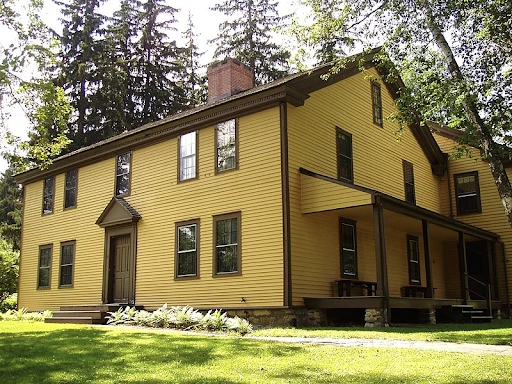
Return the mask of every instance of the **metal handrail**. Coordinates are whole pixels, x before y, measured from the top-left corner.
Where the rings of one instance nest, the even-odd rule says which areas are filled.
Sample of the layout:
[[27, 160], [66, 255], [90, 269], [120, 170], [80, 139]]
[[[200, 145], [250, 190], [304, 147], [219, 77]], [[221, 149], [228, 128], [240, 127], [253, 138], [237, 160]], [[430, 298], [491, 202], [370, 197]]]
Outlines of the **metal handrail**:
[[491, 289], [491, 285], [483, 282], [466, 273], [465, 272], [465, 276], [475, 282], [487, 288], [486, 291], [486, 295], [484, 296], [473, 290], [472, 290], [468, 287], [466, 287], [466, 288], [469, 294], [470, 292], [483, 299], [486, 300], [488, 313], [491, 317], [492, 315], [492, 306]]

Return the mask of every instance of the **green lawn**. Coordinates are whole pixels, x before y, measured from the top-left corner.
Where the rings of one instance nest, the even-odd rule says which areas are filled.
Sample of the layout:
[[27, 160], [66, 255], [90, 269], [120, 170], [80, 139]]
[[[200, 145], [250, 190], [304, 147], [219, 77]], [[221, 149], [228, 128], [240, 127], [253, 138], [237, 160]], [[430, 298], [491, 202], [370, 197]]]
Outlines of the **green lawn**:
[[512, 356], [477, 355], [413, 350], [378, 348], [347, 348], [278, 343], [237, 337], [213, 337], [197, 334], [185, 334], [169, 332], [151, 332], [137, 329], [0, 321], [0, 383], [136, 383], [140, 382], [161, 383], [379, 383], [510, 383], [512, 379]]
[[470, 343], [496, 345], [512, 345], [512, 320], [496, 320], [491, 323], [477, 324], [448, 324], [426, 325], [413, 325], [383, 328], [342, 327], [330, 328], [273, 328], [257, 330], [253, 335], [256, 336], [279, 336], [302, 337], [339, 338], [359, 338], [412, 340], [433, 341], [461, 342]]

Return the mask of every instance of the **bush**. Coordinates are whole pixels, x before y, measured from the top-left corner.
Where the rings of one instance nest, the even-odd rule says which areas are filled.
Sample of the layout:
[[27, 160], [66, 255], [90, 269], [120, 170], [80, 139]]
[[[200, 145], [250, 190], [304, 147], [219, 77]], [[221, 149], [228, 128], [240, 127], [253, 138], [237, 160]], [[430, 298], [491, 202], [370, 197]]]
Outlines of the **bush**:
[[195, 329], [213, 331], [232, 331], [244, 335], [252, 332], [252, 326], [247, 320], [237, 317], [231, 318], [220, 310], [208, 311], [205, 315], [189, 306], [182, 307], [178, 306], [169, 308], [165, 304], [154, 312], [150, 312], [143, 310], [136, 310], [135, 307], [129, 307], [121, 308], [115, 312], [108, 312], [107, 320], [107, 324], [118, 325], [122, 324], [127, 325], [146, 326], [158, 328], [170, 328], [186, 330], [191, 329]]
[[26, 307], [18, 310], [9, 310], [4, 313], [0, 313], [0, 320], [19, 321], [44, 321], [44, 319], [48, 317], [52, 317], [52, 311], [36, 312], [27, 312]]
[[5, 312], [9, 310], [16, 310], [17, 308], [17, 293], [13, 293], [5, 298], [4, 300], [0, 300], [0, 311], [1, 313]]

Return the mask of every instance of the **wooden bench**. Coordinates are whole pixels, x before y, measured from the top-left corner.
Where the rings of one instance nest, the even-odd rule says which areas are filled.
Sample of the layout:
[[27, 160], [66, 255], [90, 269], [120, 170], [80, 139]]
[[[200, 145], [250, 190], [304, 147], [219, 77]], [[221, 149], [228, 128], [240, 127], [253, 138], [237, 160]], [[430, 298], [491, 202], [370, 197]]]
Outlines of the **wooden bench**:
[[[424, 286], [414, 285], [408, 285], [406, 286], [402, 286], [401, 288], [402, 292], [402, 297], [414, 297], [427, 298], [428, 288]], [[433, 288], [434, 291], [437, 288]]]
[[[334, 293], [339, 297], [347, 296], [348, 297], [352, 296], [354, 292], [352, 288], [360, 288], [361, 292], [363, 289], [366, 293], [366, 296], [375, 296], [377, 289], [377, 283], [375, 282], [359, 280], [345, 279], [342, 279], [334, 281], [336, 291]], [[354, 294], [354, 296], [358, 296], [362, 295], [362, 291], [361, 294]]]

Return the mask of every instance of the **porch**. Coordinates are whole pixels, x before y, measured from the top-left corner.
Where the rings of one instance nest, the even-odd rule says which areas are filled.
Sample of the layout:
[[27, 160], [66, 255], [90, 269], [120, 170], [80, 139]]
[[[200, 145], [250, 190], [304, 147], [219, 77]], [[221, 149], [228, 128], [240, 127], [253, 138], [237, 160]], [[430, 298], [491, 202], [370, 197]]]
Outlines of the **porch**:
[[[332, 310], [380, 309], [386, 314], [385, 323], [392, 321], [393, 313], [409, 310], [437, 312], [456, 311], [470, 313], [475, 319], [492, 316], [493, 310], [501, 309], [502, 303], [499, 296], [496, 271], [496, 259], [498, 235], [375, 191], [347, 183], [301, 169], [302, 187], [302, 211], [305, 220], [312, 217], [316, 224], [325, 220], [325, 226], [339, 226], [338, 254], [339, 262], [339, 275], [323, 284], [334, 284], [331, 295], [303, 294], [305, 308]], [[335, 251], [316, 256], [324, 259], [332, 266]]]

